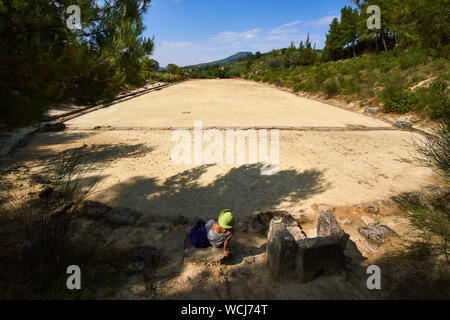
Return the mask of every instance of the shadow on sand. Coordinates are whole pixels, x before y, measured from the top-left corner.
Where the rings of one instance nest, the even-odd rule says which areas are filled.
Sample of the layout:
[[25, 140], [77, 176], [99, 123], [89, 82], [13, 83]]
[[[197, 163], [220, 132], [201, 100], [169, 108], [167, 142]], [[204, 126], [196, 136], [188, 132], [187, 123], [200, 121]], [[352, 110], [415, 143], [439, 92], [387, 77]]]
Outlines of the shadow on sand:
[[112, 205], [130, 204], [147, 214], [174, 216], [198, 217], [204, 219], [212, 218], [225, 208], [233, 210], [238, 217], [244, 217], [250, 215], [256, 210], [265, 210], [274, 208], [282, 202], [286, 200], [293, 202], [305, 200], [318, 193], [324, 192], [329, 185], [324, 181], [322, 172], [314, 169], [301, 172], [294, 170], [284, 170], [273, 176], [264, 176], [260, 175], [261, 164], [245, 165], [232, 169], [225, 174], [216, 176], [215, 180], [206, 184], [201, 179], [211, 165], [204, 165], [180, 173], [169, 178], [161, 184], [157, 184], [156, 179], [139, 176], [132, 178], [105, 191], [112, 199]]

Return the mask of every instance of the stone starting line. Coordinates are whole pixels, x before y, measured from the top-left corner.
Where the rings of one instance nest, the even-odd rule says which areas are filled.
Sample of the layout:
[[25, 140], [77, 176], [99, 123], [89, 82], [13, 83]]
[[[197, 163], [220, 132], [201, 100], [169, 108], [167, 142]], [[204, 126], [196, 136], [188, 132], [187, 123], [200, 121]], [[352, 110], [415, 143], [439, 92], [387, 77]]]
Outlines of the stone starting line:
[[[393, 127], [356, 127], [351, 126], [347, 127], [311, 127], [273, 126], [259, 126], [241, 127], [223, 126], [225, 127], [217, 126], [204, 126], [201, 130], [269, 130], [292, 131], [309, 131], [328, 132], [351, 131], [421, 131], [417, 129], [401, 129]], [[190, 127], [173, 127], [169, 126], [159, 127], [115, 127], [109, 126], [87, 127], [76, 127], [68, 126], [64, 129], [67, 131], [162, 131], [185, 130], [193, 130], [196, 128]]]

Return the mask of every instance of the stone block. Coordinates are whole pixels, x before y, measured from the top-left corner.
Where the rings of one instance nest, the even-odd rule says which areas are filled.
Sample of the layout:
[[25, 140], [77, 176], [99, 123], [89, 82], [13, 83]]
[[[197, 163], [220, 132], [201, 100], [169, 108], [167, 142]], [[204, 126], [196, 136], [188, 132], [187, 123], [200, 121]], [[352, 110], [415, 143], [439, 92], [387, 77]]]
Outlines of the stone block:
[[282, 272], [290, 270], [293, 270], [295, 263], [295, 258], [297, 249], [295, 240], [292, 234], [287, 229], [281, 217], [276, 217], [271, 220], [269, 229], [266, 253], [267, 262], [270, 274], [274, 280], [278, 280]]
[[323, 275], [339, 274], [340, 270], [344, 268], [345, 264], [345, 258], [340, 244], [335, 237], [330, 236], [328, 237], [321, 237], [306, 239], [297, 241], [297, 250], [295, 262], [295, 268], [297, 279], [303, 283], [313, 280]]

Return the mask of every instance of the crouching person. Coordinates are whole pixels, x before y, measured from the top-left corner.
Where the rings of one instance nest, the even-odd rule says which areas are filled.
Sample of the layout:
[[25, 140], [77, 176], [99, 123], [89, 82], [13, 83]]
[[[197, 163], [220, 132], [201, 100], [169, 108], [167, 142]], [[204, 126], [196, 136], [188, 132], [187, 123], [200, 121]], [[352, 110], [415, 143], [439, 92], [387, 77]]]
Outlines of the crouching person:
[[213, 247], [219, 248], [223, 246], [224, 250], [224, 257], [227, 258], [231, 256], [231, 254], [228, 248], [229, 243], [234, 233], [235, 220], [233, 215], [231, 211], [227, 209], [222, 211], [219, 215], [217, 221], [213, 219], [208, 222], [205, 226], [205, 228], [208, 240]]

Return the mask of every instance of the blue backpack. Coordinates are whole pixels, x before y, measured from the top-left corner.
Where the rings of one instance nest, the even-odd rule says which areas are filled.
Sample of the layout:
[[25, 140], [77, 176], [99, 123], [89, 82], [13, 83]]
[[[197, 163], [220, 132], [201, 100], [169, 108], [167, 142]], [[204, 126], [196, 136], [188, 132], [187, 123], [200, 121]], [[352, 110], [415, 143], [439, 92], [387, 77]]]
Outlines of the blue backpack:
[[211, 246], [211, 245], [207, 237], [205, 226], [205, 222], [203, 220], [199, 220], [194, 227], [191, 232], [190, 235], [191, 244], [197, 248], [205, 248]]

